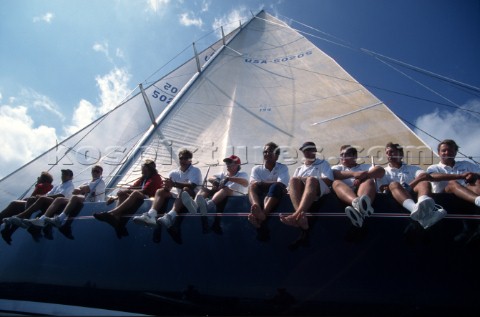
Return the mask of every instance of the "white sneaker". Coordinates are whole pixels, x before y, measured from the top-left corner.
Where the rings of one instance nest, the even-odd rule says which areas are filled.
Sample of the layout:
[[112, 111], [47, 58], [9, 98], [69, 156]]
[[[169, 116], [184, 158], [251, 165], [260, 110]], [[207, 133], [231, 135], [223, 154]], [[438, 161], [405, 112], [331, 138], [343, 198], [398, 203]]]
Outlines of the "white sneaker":
[[207, 213], [207, 203], [203, 195], [197, 195], [195, 199], [195, 201], [199, 209], [201, 215], [206, 215]]
[[425, 230], [426, 229], [432, 226], [445, 217], [447, 213], [443, 208], [442, 206], [438, 205], [435, 204], [433, 210], [426, 216], [422, 219], [417, 220], [422, 226]]
[[181, 199], [183, 204], [188, 210], [190, 214], [196, 214], [197, 212], [198, 207], [196, 203], [188, 193], [184, 191], [182, 191], [181, 195]]
[[371, 216], [374, 212], [374, 210], [371, 205], [371, 199], [366, 195], [362, 195], [352, 201], [352, 207], [354, 208], [361, 213], [364, 217], [369, 216]]
[[358, 227], [362, 227], [364, 220], [364, 215], [359, 211], [355, 208], [351, 206], [348, 206], [345, 208], [345, 212], [347, 216], [351, 221], [354, 226]]
[[22, 222], [27, 224], [28, 226], [33, 225], [39, 227], [45, 227], [45, 223], [44, 219], [37, 218], [35, 219], [23, 219]]
[[427, 219], [432, 212], [435, 206], [435, 201], [430, 197], [426, 197], [426, 198], [422, 200], [417, 202], [413, 211], [410, 216], [413, 220], [418, 221], [422, 220], [427, 217]]
[[50, 224], [58, 228], [60, 228], [63, 224], [61, 220], [58, 216], [55, 216], [51, 218], [49, 217], [47, 217], [44, 219], [46, 224], [47, 223]]
[[136, 224], [139, 225], [141, 225], [149, 227], [157, 227], [157, 223], [155, 217], [150, 215], [148, 212], [146, 212], [142, 214], [143, 215], [133, 217], [132, 221]]
[[169, 214], [167, 213], [161, 217], [157, 219], [157, 224], [159, 224], [165, 226], [166, 228], [170, 228], [173, 224], [173, 217]]

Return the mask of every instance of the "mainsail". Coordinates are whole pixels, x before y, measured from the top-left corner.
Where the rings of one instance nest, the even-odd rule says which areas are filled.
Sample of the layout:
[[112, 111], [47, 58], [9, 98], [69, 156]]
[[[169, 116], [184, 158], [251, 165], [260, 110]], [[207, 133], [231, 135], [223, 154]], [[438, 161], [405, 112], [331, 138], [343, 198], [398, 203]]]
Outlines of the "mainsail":
[[358, 148], [361, 159], [368, 163], [373, 156], [376, 164], [384, 164], [383, 150], [386, 143], [392, 141], [406, 146], [407, 161], [411, 164], [431, 165], [432, 152], [387, 106], [353, 78], [333, 60], [302, 35], [282, 21], [262, 11], [248, 22], [192, 57], [182, 65], [127, 100], [88, 126], [0, 181], [0, 208], [4, 207], [8, 202], [28, 194], [37, 175], [43, 170], [49, 170], [57, 180], [60, 169], [69, 168], [75, 172], [74, 182], [79, 184], [89, 178], [89, 166], [96, 163], [102, 164], [110, 191], [139, 177], [141, 161], [146, 158], [154, 159], [161, 174], [165, 176], [168, 171], [177, 167], [176, 154], [180, 148], [188, 148], [194, 152], [194, 163], [205, 173], [212, 166], [210, 173], [221, 171], [222, 158], [233, 153], [241, 158], [244, 170], [249, 172], [254, 165], [262, 163], [261, 149], [265, 143], [273, 141], [282, 148], [281, 161], [290, 167], [291, 172], [302, 161], [298, 148], [306, 139], [317, 144], [321, 156], [334, 165], [338, 162], [337, 154], [341, 145], [350, 144]]

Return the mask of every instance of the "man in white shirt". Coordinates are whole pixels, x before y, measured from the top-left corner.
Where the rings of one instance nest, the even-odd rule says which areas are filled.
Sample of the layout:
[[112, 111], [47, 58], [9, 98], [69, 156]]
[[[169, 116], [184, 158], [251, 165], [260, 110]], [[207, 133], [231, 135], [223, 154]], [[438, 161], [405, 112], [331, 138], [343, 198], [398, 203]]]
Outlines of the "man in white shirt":
[[28, 222], [32, 225], [44, 228], [44, 236], [48, 239], [52, 239], [51, 226], [47, 226], [50, 224], [58, 228], [60, 232], [70, 239], [74, 239], [71, 230], [71, 224], [73, 219], [67, 222], [68, 218], [73, 218], [79, 213], [83, 206], [84, 202], [100, 202], [105, 201], [105, 190], [106, 186], [102, 177], [103, 169], [100, 165], [94, 165], [91, 170], [92, 179], [89, 181], [74, 189], [71, 198], [63, 197], [57, 197], [42, 216], [36, 219], [25, 219], [24, 222]]
[[53, 187], [46, 195], [40, 197], [31, 205], [23, 212], [9, 218], [5, 218], [4, 221], [7, 224], [12, 224], [24, 228], [28, 228], [30, 223], [22, 221], [22, 219], [27, 219], [31, 217], [33, 213], [38, 212], [36, 211], [41, 210], [43, 214], [46, 210], [53, 202], [57, 197], [64, 197], [68, 199], [72, 197], [74, 186], [72, 181], [73, 177], [73, 172], [69, 169], [61, 169], [61, 175], [62, 183]]
[[447, 139], [440, 142], [437, 149], [440, 159], [440, 163], [432, 165], [427, 168], [427, 173], [429, 173], [431, 178], [434, 193], [442, 193], [440, 192], [452, 193], [458, 197], [474, 204], [480, 207], [480, 167], [468, 161], [455, 161], [459, 147], [454, 140]]
[[269, 213], [273, 211], [280, 201], [283, 196], [287, 194], [287, 187], [290, 179], [287, 165], [277, 162], [280, 154], [280, 149], [277, 144], [270, 142], [264, 146], [263, 153], [264, 165], [253, 166], [250, 177], [249, 198], [251, 205], [250, 213], [247, 218], [257, 230], [265, 220]]
[[34, 240], [38, 241], [41, 236], [41, 229], [29, 226], [32, 225], [27, 220], [36, 212], [40, 210], [42, 215], [57, 197], [64, 197], [68, 199], [72, 196], [74, 186], [72, 181], [73, 177], [73, 172], [69, 169], [63, 169], [61, 172], [62, 183], [53, 187], [45, 196], [39, 196], [37, 200], [22, 212], [14, 216], [8, 218], [4, 218], [3, 221], [6, 226], [5, 231], [2, 231], [2, 237], [7, 241], [11, 241], [11, 237], [18, 227], [28, 229]]
[[[182, 201], [182, 196], [187, 195], [193, 198], [199, 190], [199, 186], [202, 182], [202, 177], [200, 169], [192, 165], [193, 153], [186, 149], [181, 149], [178, 155], [180, 165], [178, 169], [173, 170], [169, 173], [169, 177], [165, 181], [165, 186], [157, 190], [150, 210], [139, 216], [135, 216], [133, 219], [134, 224], [156, 227], [162, 225], [169, 229], [172, 226], [178, 213], [188, 211]], [[162, 216], [158, 217], [159, 212], [170, 197], [175, 198], [173, 208]]]
[[247, 194], [249, 177], [247, 173], [241, 170], [241, 161], [239, 157], [235, 155], [231, 155], [223, 160], [226, 164], [226, 171], [212, 176], [207, 180], [213, 185], [213, 189], [202, 188], [195, 198], [194, 203], [189, 196], [183, 201], [185, 206], [190, 209], [196, 209], [197, 206], [203, 216], [208, 212], [216, 213], [218, 205], [225, 201], [226, 198], [230, 196], [243, 196]]
[[305, 213], [308, 212], [313, 203], [318, 200], [323, 196], [330, 193], [330, 187], [334, 179], [330, 165], [327, 161], [316, 158], [317, 149], [314, 142], [305, 142], [300, 148], [304, 156], [304, 163], [295, 170], [294, 174], [289, 183], [289, 192], [292, 203], [295, 210], [293, 214], [286, 216], [280, 214], [280, 220], [285, 224], [307, 230], [309, 226]]
[[[435, 201], [430, 197], [432, 192], [430, 183], [426, 179], [427, 175], [420, 167], [406, 164], [402, 162], [404, 155], [403, 149], [400, 145], [389, 142], [384, 149], [388, 160], [388, 164], [385, 168], [385, 175], [380, 181], [380, 192], [390, 191], [395, 200], [411, 213], [411, 219], [419, 222], [422, 227], [426, 229], [432, 226], [440, 220], [446, 215], [446, 211], [440, 206], [435, 204]], [[417, 194], [418, 198], [416, 204], [412, 198], [413, 193]]]
[[357, 149], [349, 145], [343, 145], [340, 150], [340, 156], [341, 164], [332, 167], [335, 181], [333, 183], [332, 188], [341, 201], [349, 205], [345, 209], [346, 214], [354, 226], [358, 227], [362, 227], [365, 217], [370, 216], [374, 211], [371, 205], [376, 195], [376, 185], [373, 179], [384, 177], [385, 170], [380, 166], [374, 166], [367, 164], [357, 164]]

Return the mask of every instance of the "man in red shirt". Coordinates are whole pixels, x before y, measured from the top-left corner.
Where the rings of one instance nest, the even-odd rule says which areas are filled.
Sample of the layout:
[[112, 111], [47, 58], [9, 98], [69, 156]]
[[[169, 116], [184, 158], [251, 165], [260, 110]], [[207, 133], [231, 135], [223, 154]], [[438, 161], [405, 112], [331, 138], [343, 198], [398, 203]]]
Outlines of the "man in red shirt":
[[[115, 208], [108, 212], [102, 212], [94, 213], [93, 215], [95, 219], [106, 222], [112, 226], [115, 230], [118, 238], [128, 235], [126, 224], [130, 217], [123, 217], [129, 214], [135, 213], [143, 203], [144, 199], [154, 197], [157, 189], [164, 187], [163, 181], [156, 168], [155, 161], [147, 159], [142, 165], [142, 177], [135, 181], [135, 183], [127, 189], [118, 191], [117, 196], [118, 202]], [[111, 203], [116, 199], [112, 198], [108, 198], [107, 204]]]

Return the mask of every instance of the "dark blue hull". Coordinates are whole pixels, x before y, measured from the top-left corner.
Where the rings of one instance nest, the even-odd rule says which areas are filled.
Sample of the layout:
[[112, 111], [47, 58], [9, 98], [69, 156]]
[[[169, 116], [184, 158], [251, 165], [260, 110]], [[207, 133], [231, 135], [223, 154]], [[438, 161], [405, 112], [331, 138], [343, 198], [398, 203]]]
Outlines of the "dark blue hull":
[[[268, 232], [257, 232], [240, 212], [248, 211], [248, 202], [243, 198], [230, 199], [222, 217], [180, 216], [174, 230], [155, 230], [128, 223], [129, 236], [118, 239], [112, 227], [92, 218], [91, 213], [106, 208], [100, 204], [86, 206], [73, 224], [74, 240], [69, 240], [54, 228], [53, 241], [41, 237], [36, 242], [26, 230], [20, 229], [13, 234], [11, 246], [1, 241], [0, 282], [0, 298], [27, 300], [112, 309], [146, 314], [243, 315], [406, 315], [476, 315], [480, 308], [480, 240], [471, 232], [463, 239], [459, 239], [466, 223], [471, 230], [477, 229], [478, 220], [469, 216], [479, 210], [446, 194], [436, 196], [437, 203], [442, 203], [450, 215], [431, 228], [425, 230], [412, 221], [401, 207], [385, 195], [379, 195], [374, 205], [377, 214], [366, 219], [363, 229], [353, 227], [342, 211], [343, 207], [332, 195], [319, 207], [323, 211], [309, 216], [311, 228], [307, 236], [299, 230], [282, 224], [275, 213], [267, 222]], [[145, 202], [140, 211], [146, 211], [150, 202]], [[222, 231], [212, 228], [213, 223], [219, 224]], [[283, 212], [290, 209], [287, 204], [282, 206]]]

